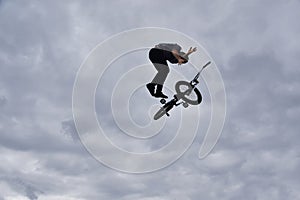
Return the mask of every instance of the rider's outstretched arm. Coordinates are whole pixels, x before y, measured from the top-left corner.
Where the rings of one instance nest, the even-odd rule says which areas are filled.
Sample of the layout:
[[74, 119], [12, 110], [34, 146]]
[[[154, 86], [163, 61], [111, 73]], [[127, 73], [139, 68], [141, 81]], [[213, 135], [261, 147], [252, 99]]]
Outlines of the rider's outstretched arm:
[[174, 49], [171, 51], [173, 55], [174, 55], [177, 60], [181, 59], [180, 55], [179, 54], [178, 50]]
[[178, 61], [178, 64], [181, 65], [184, 61], [179, 54], [178, 50], [174, 49], [171, 51], [172, 53]]
[[188, 51], [185, 55], [186, 56], [188, 56], [192, 53], [197, 51], [197, 48], [195, 46], [194, 48], [190, 47], [190, 49]]

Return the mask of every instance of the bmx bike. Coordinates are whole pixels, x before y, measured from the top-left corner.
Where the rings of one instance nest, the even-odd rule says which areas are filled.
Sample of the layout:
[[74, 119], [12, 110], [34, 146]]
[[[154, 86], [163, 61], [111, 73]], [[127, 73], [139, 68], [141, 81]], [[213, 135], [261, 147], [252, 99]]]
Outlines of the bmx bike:
[[[169, 112], [174, 106], [178, 106], [182, 104], [184, 108], [186, 108], [190, 105], [197, 105], [201, 103], [202, 101], [202, 96], [200, 92], [195, 86], [199, 83], [198, 79], [200, 75], [204, 68], [205, 68], [212, 63], [209, 60], [202, 68], [190, 82], [186, 81], [178, 81], [175, 85], [176, 94], [172, 97], [174, 98], [169, 101], [167, 103], [165, 99], [161, 99], [160, 102], [164, 105], [158, 110], [154, 116], [154, 120], [158, 120], [159, 119], [163, 116], [165, 115], [170, 116]], [[185, 86], [185, 90], [181, 90], [182, 86]], [[191, 98], [191, 96], [196, 96], [196, 98]]]

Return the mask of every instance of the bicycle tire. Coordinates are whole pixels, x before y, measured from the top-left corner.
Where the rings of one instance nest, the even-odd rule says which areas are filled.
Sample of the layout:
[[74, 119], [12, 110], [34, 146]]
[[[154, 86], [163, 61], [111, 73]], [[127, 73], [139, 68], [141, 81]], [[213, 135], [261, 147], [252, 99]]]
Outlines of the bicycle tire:
[[156, 113], [154, 116], [154, 120], [158, 120], [159, 119], [166, 114], [166, 111], [164, 107], [161, 107]]
[[[181, 98], [183, 100], [188, 103], [192, 105], [197, 105], [201, 103], [202, 101], [202, 96], [200, 92], [197, 88], [193, 88], [193, 90], [195, 93], [197, 97], [197, 99], [195, 100], [190, 99], [185, 96], [187, 95], [182, 95]], [[192, 87], [189, 82], [185, 81], [178, 81], [175, 86], [175, 91], [176, 89], [177, 94], [183, 94], [185, 92], [180, 91], [180, 86], [183, 85], [187, 86], [190, 89], [192, 89]]]

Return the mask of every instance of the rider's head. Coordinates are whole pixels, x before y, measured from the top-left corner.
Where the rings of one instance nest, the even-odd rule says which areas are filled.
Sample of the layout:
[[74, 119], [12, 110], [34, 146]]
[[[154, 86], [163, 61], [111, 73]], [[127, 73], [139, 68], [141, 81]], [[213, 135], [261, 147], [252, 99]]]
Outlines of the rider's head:
[[185, 61], [182, 63], [187, 63], [189, 59], [188, 55], [185, 55], [187, 54], [183, 52], [179, 52], [180, 57]]

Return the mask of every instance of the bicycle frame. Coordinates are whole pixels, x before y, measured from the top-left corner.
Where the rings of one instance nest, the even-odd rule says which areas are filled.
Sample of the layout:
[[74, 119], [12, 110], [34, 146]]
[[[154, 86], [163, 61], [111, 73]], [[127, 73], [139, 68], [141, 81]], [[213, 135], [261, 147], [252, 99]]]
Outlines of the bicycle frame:
[[[202, 100], [202, 96], [200, 92], [195, 86], [199, 83], [198, 79], [200, 75], [204, 68], [205, 68], [211, 63], [209, 60], [209, 62], [205, 64], [202, 68], [196, 75], [193, 80], [189, 82], [185, 81], [178, 81], [175, 86], [176, 91], [177, 93], [172, 97], [175, 97], [168, 102], [164, 104], [154, 116], [154, 120], [156, 120], [160, 118], [165, 114], [168, 116], [170, 116], [168, 112], [170, 110], [175, 106], [177, 106], [181, 104], [183, 104], [184, 107], [188, 107], [189, 104], [195, 105], [200, 104]], [[185, 97], [190, 95], [193, 90], [195, 92], [197, 96], [197, 100], [192, 100]], [[180, 87], [181, 85], [185, 85], [189, 87], [188, 88], [186, 91], [182, 92], [180, 91]], [[180, 100], [184, 100], [182, 102], [178, 103], [176, 103]]]

